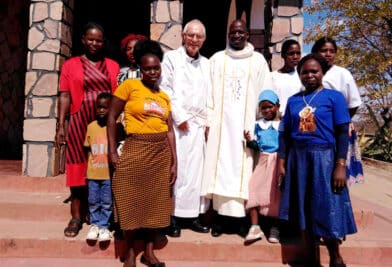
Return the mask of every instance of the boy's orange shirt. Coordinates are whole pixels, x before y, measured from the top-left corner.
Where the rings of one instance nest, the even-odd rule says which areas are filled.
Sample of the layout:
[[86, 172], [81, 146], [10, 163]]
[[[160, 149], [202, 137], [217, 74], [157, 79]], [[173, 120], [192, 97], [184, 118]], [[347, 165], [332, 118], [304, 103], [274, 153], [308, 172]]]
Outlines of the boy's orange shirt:
[[101, 127], [96, 120], [88, 125], [85, 139], [84, 146], [90, 148], [88, 159], [87, 173], [86, 175], [87, 179], [102, 180], [106, 180], [110, 179], [108, 160], [108, 155], [107, 126]]

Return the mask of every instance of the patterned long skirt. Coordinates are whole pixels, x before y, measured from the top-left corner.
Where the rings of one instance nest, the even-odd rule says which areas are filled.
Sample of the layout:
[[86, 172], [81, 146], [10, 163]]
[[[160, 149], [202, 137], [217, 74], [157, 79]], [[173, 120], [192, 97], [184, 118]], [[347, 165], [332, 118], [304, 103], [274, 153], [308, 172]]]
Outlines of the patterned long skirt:
[[113, 192], [115, 220], [120, 223], [120, 228], [124, 230], [132, 230], [140, 228], [160, 228], [168, 226], [170, 222], [170, 216], [173, 210], [173, 203], [170, 194], [170, 188], [169, 181], [170, 177], [171, 153], [167, 137], [167, 133], [159, 133], [157, 134], [132, 134], [126, 138], [122, 153], [117, 164], [112, 181], [112, 188]]

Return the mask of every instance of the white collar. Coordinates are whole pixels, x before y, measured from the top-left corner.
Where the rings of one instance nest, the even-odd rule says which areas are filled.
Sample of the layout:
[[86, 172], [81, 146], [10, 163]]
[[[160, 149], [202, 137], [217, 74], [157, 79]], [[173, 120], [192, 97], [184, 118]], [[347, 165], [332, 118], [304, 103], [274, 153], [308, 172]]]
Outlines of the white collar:
[[275, 130], [278, 130], [279, 128], [280, 121], [273, 120], [271, 121], [265, 120], [264, 118], [259, 120], [258, 119], [257, 123], [260, 127], [260, 128], [264, 130], [268, 129], [272, 126]]
[[242, 50], [236, 50], [232, 49], [228, 44], [226, 47], [226, 54], [231, 57], [239, 59], [251, 57], [254, 51], [254, 48], [252, 44], [248, 42], [247, 42], [245, 46]]
[[196, 64], [200, 62], [201, 58], [201, 57], [200, 53], [198, 53], [197, 58], [190, 57], [187, 53], [184, 44], [182, 47], [182, 52], [186, 59], [186, 62], [193, 64]]

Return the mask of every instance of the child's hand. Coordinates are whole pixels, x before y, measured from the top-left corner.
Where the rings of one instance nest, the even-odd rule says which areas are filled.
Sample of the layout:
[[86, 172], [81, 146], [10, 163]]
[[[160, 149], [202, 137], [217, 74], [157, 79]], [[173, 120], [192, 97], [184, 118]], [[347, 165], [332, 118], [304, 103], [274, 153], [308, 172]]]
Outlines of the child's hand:
[[286, 173], [285, 164], [285, 160], [283, 159], [278, 158], [277, 169], [278, 182], [278, 186], [281, 190], [283, 185], [284, 181], [284, 178]]
[[245, 140], [249, 142], [253, 140], [252, 139], [250, 135], [249, 131], [244, 130], [244, 138], [247, 139]]

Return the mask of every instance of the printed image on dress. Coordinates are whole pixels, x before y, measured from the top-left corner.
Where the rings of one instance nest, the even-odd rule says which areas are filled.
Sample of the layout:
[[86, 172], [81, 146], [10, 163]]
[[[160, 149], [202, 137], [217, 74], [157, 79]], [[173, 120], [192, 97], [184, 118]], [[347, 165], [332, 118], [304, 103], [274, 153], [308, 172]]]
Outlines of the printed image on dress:
[[302, 132], [315, 132], [316, 128], [315, 117], [314, 113], [315, 109], [309, 106], [305, 106], [299, 113], [300, 118], [299, 127], [299, 131]]

